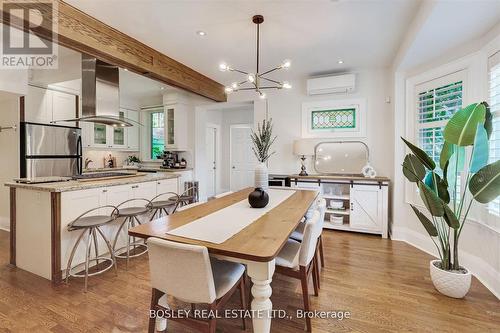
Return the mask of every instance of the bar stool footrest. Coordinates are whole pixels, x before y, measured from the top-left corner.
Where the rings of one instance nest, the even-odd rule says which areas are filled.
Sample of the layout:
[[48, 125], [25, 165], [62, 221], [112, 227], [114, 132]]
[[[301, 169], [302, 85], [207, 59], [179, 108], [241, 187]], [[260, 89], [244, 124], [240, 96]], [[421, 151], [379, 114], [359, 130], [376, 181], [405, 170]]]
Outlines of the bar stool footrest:
[[[146, 244], [137, 242], [133, 243], [130, 243], [129, 245], [131, 249], [129, 250], [135, 252], [136, 249], [141, 247], [145, 248], [141, 251], [137, 253], [131, 254], [130, 253], [129, 258], [132, 258], [140, 256], [148, 252], [148, 248]], [[127, 245], [116, 250], [115, 251], [114, 257], [116, 258], [125, 259], [127, 258], [127, 250], [126, 252]]]
[[[107, 262], [109, 265], [104, 268], [100, 269], [97, 271], [91, 273], [89, 272], [87, 276], [92, 276], [96, 275], [101, 274], [112, 268], [114, 266], [115, 262], [112, 258], [108, 257], [99, 257], [95, 258], [89, 259], [89, 264], [92, 262], [96, 262], [99, 261], [99, 265], [101, 265], [101, 262]], [[74, 266], [69, 269], [68, 276], [72, 277], [83, 278], [85, 277], [85, 263], [81, 263], [75, 266]], [[72, 273], [72, 271], [81, 266], [83, 266], [83, 273]], [[89, 271], [90, 271], [91, 267], [89, 266]]]

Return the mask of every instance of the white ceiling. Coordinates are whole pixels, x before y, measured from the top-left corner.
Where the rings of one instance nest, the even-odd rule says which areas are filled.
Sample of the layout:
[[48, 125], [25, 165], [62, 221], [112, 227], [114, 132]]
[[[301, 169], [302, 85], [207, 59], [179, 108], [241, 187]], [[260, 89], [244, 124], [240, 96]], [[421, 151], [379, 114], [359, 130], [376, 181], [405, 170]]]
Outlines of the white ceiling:
[[[482, 36], [500, 21], [500, 0], [442, 0], [427, 2], [414, 0], [194, 0], [65, 0], [77, 8], [206, 75], [226, 85], [242, 77], [236, 73], [223, 73], [218, 70], [218, 63], [226, 62], [233, 67], [251, 72], [255, 72], [255, 25], [250, 21], [253, 14], [263, 14], [265, 19], [261, 27], [261, 71], [276, 66], [285, 58], [292, 59], [292, 68], [287, 72], [273, 73], [272, 77], [281, 80], [291, 80], [311, 76], [365, 68], [384, 67], [391, 65], [418, 11], [426, 5], [432, 7], [423, 20], [403, 59], [403, 65], [407, 68], [419, 65], [471, 40]], [[202, 38], [195, 33], [201, 29], [208, 34]], [[342, 59], [344, 63], [338, 65], [338, 59]]]
[[438, 57], [448, 51], [453, 50], [459, 47], [463, 44], [482, 36], [500, 22], [500, 0], [473, 0], [465, 1], [441, 1], [435, 2], [430, 13], [425, 19], [420, 30], [417, 33], [401, 65], [402, 68], [411, 68], [432, 60]]
[[[366, 67], [384, 67], [390, 65], [407, 27], [419, 5], [419, 0], [386, 0], [360, 1], [342, 0], [338, 1], [324, 0], [296, 1], [285, 0], [277, 1], [224, 1], [106, 0], [66, 0], [71, 4], [108, 24], [208, 76], [222, 83], [232, 82], [234, 73], [220, 73], [217, 65], [223, 61], [246, 71], [255, 71], [255, 25], [250, 21], [253, 14], [263, 14], [265, 19], [261, 27], [261, 69], [277, 66], [285, 58], [292, 59], [292, 67], [288, 73], [273, 75], [277, 79], [290, 79]], [[200, 29], [208, 34], [201, 38], [196, 33]], [[345, 61], [341, 66], [337, 62], [339, 57]]]

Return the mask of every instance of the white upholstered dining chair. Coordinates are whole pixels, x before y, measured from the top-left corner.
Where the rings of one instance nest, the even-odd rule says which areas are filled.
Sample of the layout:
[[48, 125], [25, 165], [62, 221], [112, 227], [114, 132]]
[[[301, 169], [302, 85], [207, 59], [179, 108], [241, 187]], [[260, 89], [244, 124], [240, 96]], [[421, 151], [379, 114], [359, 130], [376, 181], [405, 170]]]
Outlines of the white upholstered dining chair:
[[[173, 242], [156, 238], [151, 238], [147, 241], [149, 249], [149, 261], [152, 289], [151, 310], [158, 310], [172, 313], [171, 320], [179, 321], [193, 329], [209, 333], [215, 333], [216, 317], [206, 320], [190, 317], [175, 316], [176, 312], [168, 307], [166, 294], [182, 301], [191, 303], [192, 307], [196, 304], [207, 304], [213, 313], [226, 303], [236, 290], [240, 289], [241, 308], [247, 311], [245, 284], [245, 267], [241, 264], [210, 258], [206, 247]], [[149, 325], [149, 333], [155, 332], [156, 318], [150, 318]], [[243, 317], [243, 329], [245, 329], [245, 321]]]
[[[320, 218], [318, 228], [318, 244], [317, 244], [319, 256], [321, 260], [321, 268], [325, 267], [324, 258], [324, 254], [322, 238], [322, 232], [323, 228], [326, 209], [327, 202], [324, 198], [320, 197], [316, 202], [317, 203], [311, 207], [307, 212], [305, 217], [306, 219], [312, 215], [311, 209], [318, 210], [320, 214]], [[303, 237], [305, 222], [301, 222], [295, 230], [289, 237], [300, 242], [302, 241]]]
[[[316, 251], [318, 228], [320, 213], [317, 209], [312, 215], [312, 217], [306, 220], [305, 223], [302, 243], [292, 239], [288, 239], [287, 242], [276, 258], [276, 272], [294, 278], [301, 280], [304, 306], [304, 311], [310, 311], [309, 293], [309, 289], [308, 285], [309, 277], [312, 273], [315, 295], [318, 296], [317, 279], [317, 274], [312, 271], [316, 269], [317, 262], [314, 260]], [[306, 315], [306, 327], [308, 332], [311, 332], [311, 319]]]

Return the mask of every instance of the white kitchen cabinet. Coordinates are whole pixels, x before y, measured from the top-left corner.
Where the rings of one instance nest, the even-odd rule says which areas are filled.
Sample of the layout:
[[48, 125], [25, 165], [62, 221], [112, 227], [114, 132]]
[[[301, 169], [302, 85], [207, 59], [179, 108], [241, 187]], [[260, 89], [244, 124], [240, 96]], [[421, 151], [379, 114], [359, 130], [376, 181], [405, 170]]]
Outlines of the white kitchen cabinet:
[[30, 86], [28, 88], [28, 93], [25, 97], [25, 121], [29, 122], [44, 123], [49, 123], [52, 119], [52, 115], [51, 104], [49, 105], [50, 92], [49, 90], [36, 87]]
[[166, 179], [157, 181], [156, 187], [157, 195], [169, 192], [179, 193], [179, 189], [180, 191], [181, 189], [179, 186], [179, 178], [174, 178], [170, 179]]
[[[29, 86], [28, 89], [28, 93], [25, 97], [25, 121], [30, 122], [42, 123], [49, 124], [53, 121], [76, 118], [76, 96], [72, 94], [37, 87]], [[75, 126], [75, 122], [62, 122], [57, 125]]]
[[[75, 95], [70, 94], [57, 91], [52, 91], [52, 120], [54, 121], [72, 119], [76, 118], [76, 104], [77, 100]], [[75, 122], [61, 122], [57, 125], [76, 126]]]
[[139, 151], [139, 147], [140, 143], [139, 139], [140, 137], [140, 126], [137, 124], [139, 121], [139, 111], [127, 110], [127, 118], [131, 119], [137, 123], [133, 123], [134, 126], [126, 129], [127, 146], [127, 150], [134, 151]]
[[[120, 150], [139, 151], [139, 125], [136, 124], [132, 127], [127, 128], [123, 127], [116, 127], [92, 123], [82, 123], [81, 126], [83, 129], [83, 142], [85, 147], [92, 148], [102, 148]], [[139, 121], [139, 116], [138, 112], [124, 109], [120, 109], [119, 116], [129, 118], [136, 121]]]
[[164, 106], [166, 135], [165, 136], [165, 145], [166, 149], [184, 150], [188, 150], [188, 135], [189, 131], [188, 114], [188, 106], [181, 103], [177, 103]]

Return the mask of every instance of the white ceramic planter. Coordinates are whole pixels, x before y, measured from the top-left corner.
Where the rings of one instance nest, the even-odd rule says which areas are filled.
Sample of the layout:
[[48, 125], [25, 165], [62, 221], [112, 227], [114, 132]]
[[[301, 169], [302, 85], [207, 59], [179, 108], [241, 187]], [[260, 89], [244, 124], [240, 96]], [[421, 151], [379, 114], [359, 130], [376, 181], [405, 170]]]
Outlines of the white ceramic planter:
[[471, 273], [467, 269], [467, 273], [459, 273], [447, 271], [441, 269], [436, 267], [434, 263], [439, 263], [439, 260], [432, 260], [430, 263], [430, 271], [431, 279], [436, 289], [441, 293], [447, 296], [455, 298], [463, 298], [468, 292], [470, 288], [471, 282]]
[[265, 163], [260, 163], [256, 166], [255, 171], [255, 187], [257, 188], [261, 188], [265, 191], [269, 190], [268, 189], [268, 171], [267, 167]]

